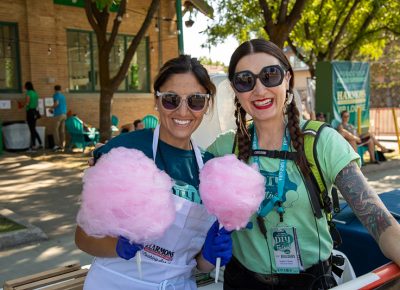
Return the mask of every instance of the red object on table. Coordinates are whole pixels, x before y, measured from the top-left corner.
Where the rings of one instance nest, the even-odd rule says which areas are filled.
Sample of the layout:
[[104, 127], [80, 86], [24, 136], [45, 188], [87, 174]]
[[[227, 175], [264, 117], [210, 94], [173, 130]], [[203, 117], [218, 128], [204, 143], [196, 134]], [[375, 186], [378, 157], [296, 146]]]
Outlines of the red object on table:
[[378, 268], [371, 272], [379, 276], [380, 279], [371, 283], [364, 287], [360, 288], [360, 290], [371, 290], [390, 281], [400, 277], [400, 269], [395, 263], [391, 262], [389, 263], [384, 265]]

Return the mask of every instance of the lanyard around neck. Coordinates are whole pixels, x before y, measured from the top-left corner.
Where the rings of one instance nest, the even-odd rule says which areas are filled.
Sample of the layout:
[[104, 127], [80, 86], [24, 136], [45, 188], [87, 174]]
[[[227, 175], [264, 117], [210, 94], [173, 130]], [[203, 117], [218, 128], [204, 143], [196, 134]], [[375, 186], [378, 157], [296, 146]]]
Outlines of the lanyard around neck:
[[[156, 157], [158, 145], [160, 130], [160, 125], [157, 125], [154, 131], [153, 135], [152, 150], [153, 154], [153, 158], [154, 162], [156, 161]], [[197, 163], [197, 165], [200, 171], [203, 168], [204, 164], [201, 154], [200, 150], [196, 144], [194, 143], [192, 139], [190, 141], [192, 145], [195, 155]]]
[[[283, 194], [286, 175], [286, 171], [287, 159], [281, 159], [279, 164], [278, 185], [278, 193], [273, 196], [267, 203], [262, 202], [258, 211], [258, 216], [264, 217], [275, 207], [280, 217], [281, 223], [283, 220], [283, 216], [284, 210], [282, 206], [283, 199], [282, 201]], [[282, 146], [281, 151], [288, 151], [289, 147], [290, 138], [286, 137], [286, 128], [283, 135]], [[254, 131], [252, 147], [253, 150], [258, 150], [258, 139], [255, 127], [254, 126]], [[255, 161], [260, 169], [261, 169], [260, 159], [259, 156], [253, 156], [254, 161]]]

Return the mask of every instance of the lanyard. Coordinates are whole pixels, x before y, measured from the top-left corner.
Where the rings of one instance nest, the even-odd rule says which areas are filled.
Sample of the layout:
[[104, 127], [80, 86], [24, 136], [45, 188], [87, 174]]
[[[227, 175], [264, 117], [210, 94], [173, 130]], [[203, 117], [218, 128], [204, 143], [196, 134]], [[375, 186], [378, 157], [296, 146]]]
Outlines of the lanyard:
[[[157, 150], [158, 146], [159, 136], [160, 127], [161, 126], [157, 125], [154, 131], [153, 138], [152, 147], [153, 157], [154, 163], [156, 159]], [[199, 170], [201, 170], [204, 165], [200, 150], [196, 144], [194, 143], [192, 139], [190, 141], [192, 145], [195, 155], [197, 163]]]
[[[282, 200], [286, 175], [286, 171], [287, 159], [281, 159], [279, 164], [278, 187], [278, 193], [273, 196], [266, 204], [263, 201], [258, 211], [258, 216], [264, 217], [275, 207], [280, 217], [280, 221], [283, 222], [283, 218], [284, 210], [282, 206]], [[283, 136], [282, 145], [281, 151], [288, 151], [289, 147], [289, 138], [286, 137], [286, 128]], [[254, 131], [252, 147], [253, 150], [258, 150], [258, 139], [256, 131], [254, 126]], [[261, 167], [259, 156], [253, 156], [254, 161], [255, 161], [260, 169]]]

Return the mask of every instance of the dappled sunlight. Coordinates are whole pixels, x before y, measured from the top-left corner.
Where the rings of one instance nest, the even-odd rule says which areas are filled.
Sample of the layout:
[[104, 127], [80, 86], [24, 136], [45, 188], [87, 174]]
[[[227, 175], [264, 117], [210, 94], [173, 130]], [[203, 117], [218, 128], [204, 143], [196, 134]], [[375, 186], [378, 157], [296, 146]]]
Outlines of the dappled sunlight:
[[59, 246], [54, 246], [47, 249], [38, 256], [35, 260], [36, 262], [40, 262], [45, 260], [50, 259], [56, 256], [59, 256], [65, 253], [66, 252], [64, 248]]
[[71, 251], [71, 253], [77, 255], [78, 254], [82, 254], [83, 253], [80, 249], [76, 248], [76, 249]]
[[37, 244], [31, 244], [29, 245], [21, 246], [14, 248], [7, 249], [2, 251], [0, 251], [0, 257], [4, 258], [10, 256], [14, 255], [15, 254], [22, 253], [25, 251], [29, 251], [34, 250], [37, 246]]
[[375, 174], [371, 177], [367, 177], [367, 180], [369, 184], [378, 194], [381, 193], [386, 192], [394, 188], [398, 188], [399, 181], [398, 168], [394, 168], [392, 172], [389, 173], [384, 171], [385, 172], [379, 172]]
[[62, 217], [64, 216], [62, 214], [58, 214], [52, 213], [53, 214], [47, 213], [45, 214], [40, 216], [40, 220], [43, 221], [47, 221]]
[[17, 162], [19, 163], [12, 163], [6, 164], [2, 164], [2, 166], [6, 169], [10, 170], [11, 169], [17, 168], [21, 166], [21, 163]]
[[83, 170], [87, 168], [88, 154], [63, 154], [53, 153], [40, 156], [27, 156], [5, 152], [0, 158], [0, 207], [4, 207], [12, 211], [22, 219], [40, 228], [50, 239], [39, 242], [18, 246], [0, 251], [0, 286], [3, 278], [12, 279], [72, 263], [79, 263], [83, 265], [91, 263], [92, 257], [83, 252], [76, 247], [74, 240], [74, 235], [76, 224], [76, 215], [79, 209]]
[[26, 263], [30, 263], [31, 262], [29, 258], [23, 258], [25, 259], [20, 259], [19, 262], [18, 260], [16, 264], [18, 265], [22, 265]]

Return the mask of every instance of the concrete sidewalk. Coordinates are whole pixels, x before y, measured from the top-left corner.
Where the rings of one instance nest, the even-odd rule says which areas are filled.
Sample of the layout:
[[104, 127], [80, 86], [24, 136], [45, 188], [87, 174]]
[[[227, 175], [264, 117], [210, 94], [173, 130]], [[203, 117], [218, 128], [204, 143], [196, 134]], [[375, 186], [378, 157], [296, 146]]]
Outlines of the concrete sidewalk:
[[[79, 198], [81, 191], [81, 181], [86, 155], [74, 155], [80, 157], [78, 162], [58, 160], [56, 155], [52, 157], [52, 162], [34, 160], [30, 157], [22, 154], [4, 153], [0, 158], [0, 208], [10, 209], [30, 223], [36, 225], [46, 233], [49, 239], [45, 241], [20, 246], [0, 251], [0, 289], [5, 280], [13, 279], [75, 262], [85, 265], [91, 263], [92, 257], [82, 252], [75, 247], [74, 240], [75, 217], [79, 207]], [[385, 162], [379, 165], [368, 165], [363, 168], [370, 183], [379, 192], [385, 192], [400, 187], [400, 159]]]
[[75, 218], [79, 205], [79, 197], [81, 190], [82, 169], [68, 168], [60, 164], [33, 160], [27, 155], [6, 153], [0, 157], [0, 208], [10, 209], [28, 222], [41, 228], [48, 236], [49, 240], [21, 246], [0, 251], [0, 288], [4, 281], [26, 275], [46, 270], [58, 266], [78, 262], [82, 265], [89, 264], [92, 258], [75, 247], [74, 240]]

